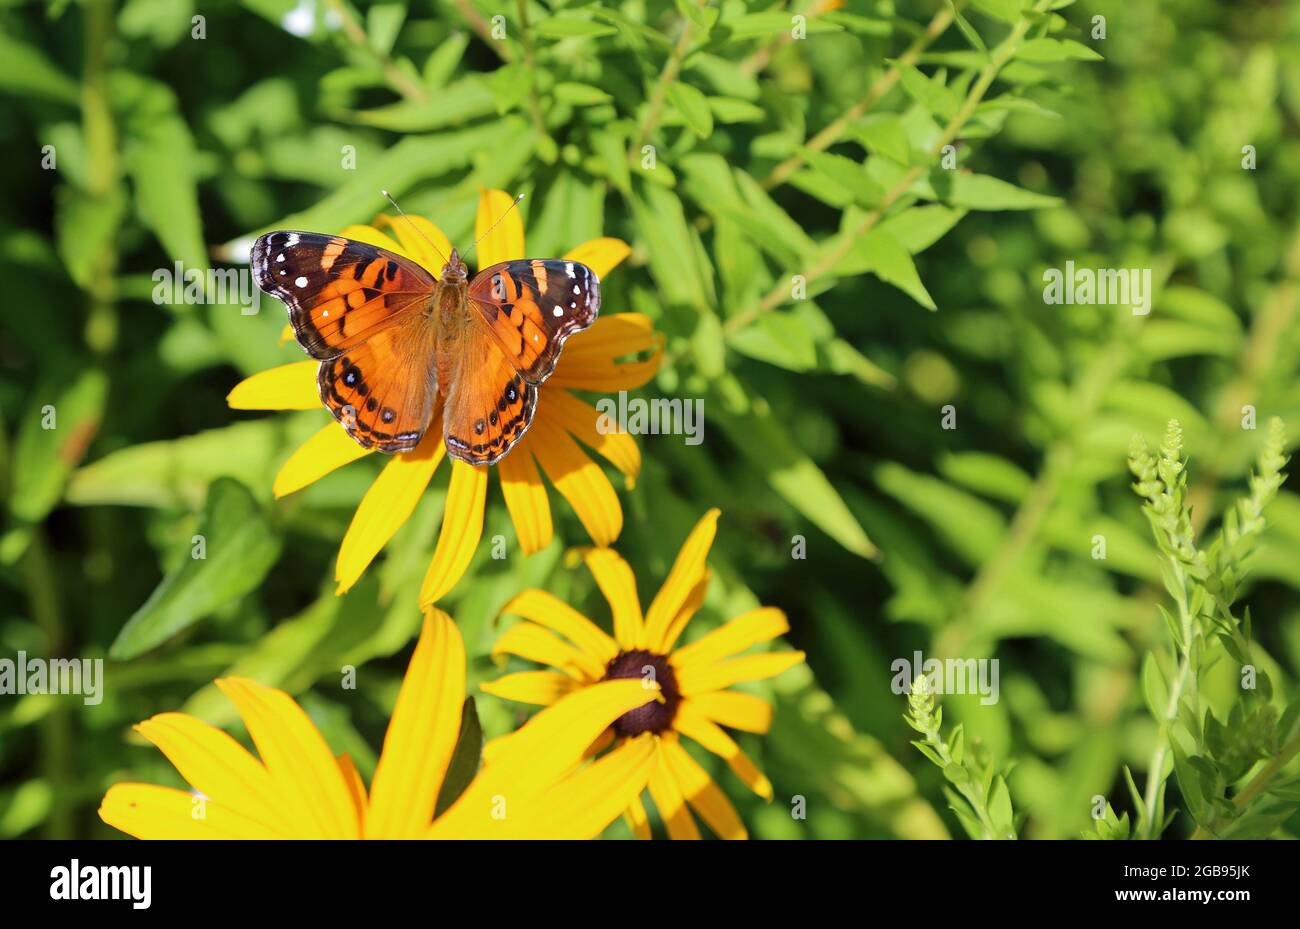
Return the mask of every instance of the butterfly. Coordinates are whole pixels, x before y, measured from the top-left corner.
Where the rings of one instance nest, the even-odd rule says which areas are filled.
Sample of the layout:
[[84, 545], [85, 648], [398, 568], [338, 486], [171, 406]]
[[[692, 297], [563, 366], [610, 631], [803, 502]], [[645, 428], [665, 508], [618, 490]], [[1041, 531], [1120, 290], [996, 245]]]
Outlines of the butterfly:
[[343, 237], [293, 231], [275, 231], [259, 237], [251, 249], [251, 265], [258, 287], [285, 303], [298, 343], [320, 363], [317, 379], [321, 400], [359, 445], [393, 454], [418, 446], [441, 404], [444, 442], [450, 456], [474, 465], [497, 463], [524, 436], [534, 417], [540, 386], [554, 370], [566, 339], [594, 323], [601, 303], [599, 276], [583, 263], [559, 259], [524, 259], [493, 264], [470, 279], [463, 260], [454, 248], [437, 278], [412, 260], [373, 245]]

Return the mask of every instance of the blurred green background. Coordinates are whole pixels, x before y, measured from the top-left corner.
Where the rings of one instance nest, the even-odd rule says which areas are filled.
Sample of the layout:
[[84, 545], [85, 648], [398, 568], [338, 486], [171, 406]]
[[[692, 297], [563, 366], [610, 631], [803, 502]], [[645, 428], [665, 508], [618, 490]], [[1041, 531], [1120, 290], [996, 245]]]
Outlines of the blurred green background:
[[[633, 255], [604, 282], [604, 312], [646, 312], [666, 335], [668, 362], [642, 395], [705, 398], [705, 442], [646, 436], [642, 478], [627, 494], [620, 549], [650, 597], [693, 523], [710, 505], [722, 508], [711, 592], [694, 635], [759, 602], [784, 608], [808, 665], [755, 689], [778, 705], [772, 734], [740, 740], [775, 783], [776, 802], [761, 804], [722, 766], [708, 762], [756, 837], [937, 837], [964, 834], [944, 801], [942, 774], [911, 747], [889, 663], [914, 653], [1000, 659], [1001, 700], [944, 699], [945, 715], [1005, 769], [1022, 837], [1074, 837], [1089, 828], [1094, 796], [1131, 811], [1122, 768], [1144, 775], [1155, 730], [1137, 679], [1143, 654], [1166, 646], [1158, 559], [1124, 464], [1133, 434], [1156, 441], [1173, 415], [1185, 426], [1197, 523], [1212, 525], [1243, 481], [1265, 431], [1242, 429], [1243, 405], [1300, 427], [1296, 310], [1300, 280], [1300, 4], [1179, 0], [1023, 4], [1015, 0], [944, 2], [466, 2], [350, 3], [321, 0], [0, 2], [0, 133], [6, 155], [0, 200], [0, 487], [0, 655], [103, 657], [120, 630], [222, 512], [238, 525], [240, 561], [181, 592], [194, 622], [147, 655], [107, 663], [103, 704], [39, 695], [0, 697], [0, 836], [111, 836], [93, 811], [117, 780], [180, 784], [172, 768], [129, 725], [175, 708], [230, 723], [212, 678], [242, 672], [296, 694], [337, 751], [349, 751], [368, 780], [419, 619], [415, 598], [440, 522], [446, 470], [364, 580], [340, 599], [331, 582], [338, 542], [380, 463], [373, 455], [278, 503], [269, 490], [279, 465], [321, 422], [319, 413], [233, 413], [223, 398], [244, 375], [304, 356], [277, 338], [286, 318], [269, 296], [255, 317], [230, 304], [156, 305], [154, 270], [246, 263], [249, 235], [277, 226], [331, 232], [382, 213], [381, 187], [467, 245], [480, 187], [523, 192], [529, 255], [552, 256], [602, 233], [630, 242]], [[471, 685], [500, 673], [488, 657], [502, 604], [527, 586], [542, 586], [603, 621], [608, 615], [590, 577], [562, 557], [587, 537], [566, 504], [556, 505], [557, 540], [536, 557], [491, 560], [486, 545], [443, 606], [457, 618], [470, 651]], [[1300, 651], [1300, 496], [1283, 489], [1243, 598], [1280, 701], [1293, 692]], [[1120, 306], [1045, 305], [1042, 274], [1069, 261], [1086, 268], [1151, 268], [1156, 291], [1149, 317]], [[518, 707], [478, 695], [489, 736], [516, 725]], [[1225, 663], [1203, 681], [1203, 700], [1227, 704], [1235, 680]], [[499, 494], [490, 492], [486, 534], [515, 538]], [[342, 666], [359, 667], [357, 690], [339, 689]], [[793, 796], [807, 798], [807, 820], [791, 819]]]

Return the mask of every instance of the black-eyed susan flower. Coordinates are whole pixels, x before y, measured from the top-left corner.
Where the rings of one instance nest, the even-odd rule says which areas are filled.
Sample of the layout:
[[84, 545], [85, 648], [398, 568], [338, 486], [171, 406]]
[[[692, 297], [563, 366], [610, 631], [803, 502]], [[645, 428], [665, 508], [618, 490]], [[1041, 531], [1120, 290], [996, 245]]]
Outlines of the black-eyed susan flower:
[[[680, 743], [683, 736], [724, 759], [735, 774], [760, 797], [771, 799], [772, 785], [723, 727], [764, 734], [771, 724], [772, 706], [757, 696], [728, 688], [737, 683], [772, 678], [804, 660], [802, 651], [781, 651], [740, 655], [753, 646], [770, 641], [789, 629], [783, 611], [760, 606], [685, 645], [678, 645], [686, 626], [703, 603], [710, 575], [706, 562], [715, 534], [718, 510], [706, 512], [685, 542], [665, 582], [643, 615], [632, 570], [622, 558], [610, 549], [588, 549], [583, 556], [611, 609], [613, 636], [557, 598], [543, 590], [525, 590], [502, 610], [525, 620], [509, 628], [494, 645], [493, 656], [513, 655], [557, 669], [514, 673], [482, 686], [484, 691], [509, 700], [548, 706], [614, 680], [633, 679], [659, 691], [650, 700], [618, 717], [592, 748], [594, 753], [615, 742], [620, 748], [648, 736], [654, 740], [657, 763], [648, 776], [647, 788], [671, 838], [699, 838], [692, 810], [721, 838], [746, 838], [747, 832], [733, 805], [706, 771]], [[637, 837], [651, 837], [644, 805], [639, 796], [627, 806], [627, 819]], [[513, 734], [490, 744], [489, 758], [513, 748]]]
[[[581, 446], [589, 447], [620, 470], [629, 489], [640, 471], [640, 451], [629, 434], [599, 431], [597, 410], [572, 391], [613, 392], [635, 389], [652, 378], [660, 362], [661, 341], [648, 317], [638, 314], [602, 315], [590, 328], [570, 338], [553, 374], [540, 388], [535, 418], [529, 431], [495, 467], [522, 552], [529, 556], [550, 544], [553, 531], [551, 504], [542, 474], [574, 510], [593, 542], [602, 547], [615, 541], [622, 530], [622, 508], [612, 483]], [[441, 427], [434, 423], [417, 449], [392, 456], [362, 499], [341, 544], [335, 571], [339, 594], [353, 586], [371, 562], [409, 518], [446, 454]], [[288, 458], [274, 480], [273, 493], [281, 498], [372, 452], [358, 445], [322, 408], [316, 381], [317, 361], [305, 361], [276, 367], [249, 377], [233, 389], [227, 398], [231, 408], [267, 410], [321, 409], [323, 427]], [[421, 603], [431, 603], [447, 593], [465, 572], [482, 535], [490, 469], [453, 461], [439, 539], [421, 590]], [[446, 235], [426, 218], [377, 219], [397, 240], [374, 226], [353, 225], [339, 234], [403, 254], [437, 276], [444, 262], [434, 247], [449, 255], [451, 248]], [[524, 257], [524, 225], [508, 194], [495, 190], [481, 193], [476, 222], [476, 236], [485, 236], [476, 248], [479, 267]], [[578, 246], [563, 257], [585, 263], [603, 278], [629, 254], [628, 244], [614, 238], [599, 238]]]
[[455, 801], [435, 818], [436, 803], [460, 734], [466, 675], [465, 649], [455, 623], [441, 611], [430, 609], [399, 692], [369, 791], [347, 754], [335, 757], [307, 715], [288, 694], [247, 679], [229, 678], [216, 683], [235, 705], [260, 757], [255, 757], [229, 734], [185, 713], [160, 713], [135, 728], [165, 754], [193, 791], [133, 783], [115, 785], [106, 793], [98, 813], [106, 824], [138, 838], [517, 838], [534, 837], [583, 838], [596, 836], [626, 808], [655, 763], [655, 748], [649, 735], [583, 767], [583, 752], [609, 723], [646, 700], [640, 682], [616, 681], [550, 708], [513, 735], [511, 744], [483, 767]]

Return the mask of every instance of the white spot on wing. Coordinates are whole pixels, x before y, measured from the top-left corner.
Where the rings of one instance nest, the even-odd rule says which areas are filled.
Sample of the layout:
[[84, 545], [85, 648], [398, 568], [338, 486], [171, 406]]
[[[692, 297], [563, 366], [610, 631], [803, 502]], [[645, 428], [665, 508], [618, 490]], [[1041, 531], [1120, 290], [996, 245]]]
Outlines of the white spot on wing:
[[559, 317], [563, 315], [563, 308], [558, 305], [553, 308], [553, 316]]
[[286, 244], [289, 248], [297, 245], [299, 241], [299, 235], [296, 233], [290, 233], [287, 240]]
[[300, 276], [295, 279], [295, 285], [299, 288], [304, 288], [307, 286], [308, 280], [305, 276]]

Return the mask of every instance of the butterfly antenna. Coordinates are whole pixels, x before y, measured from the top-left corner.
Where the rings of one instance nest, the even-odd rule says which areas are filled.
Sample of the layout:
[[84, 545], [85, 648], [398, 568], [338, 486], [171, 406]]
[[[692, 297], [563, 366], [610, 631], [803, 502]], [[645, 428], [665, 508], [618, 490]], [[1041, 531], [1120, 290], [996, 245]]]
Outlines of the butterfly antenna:
[[381, 194], [392, 204], [402, 218], [406, 220], [411, 227], [440, 255], [445, 263], [449, 263], [450, 260], [434, 242], [426, 235], [420, 229], [401, 208], [392, 197], [387, 190], [381, 190]]
[[525, 198], [525, 194], [522, 193], [515, 197], [511, 204], [473, 244], [466, 253], [466, 256], [473, 251], [477, 244], [487, 237], [514, 207]]

